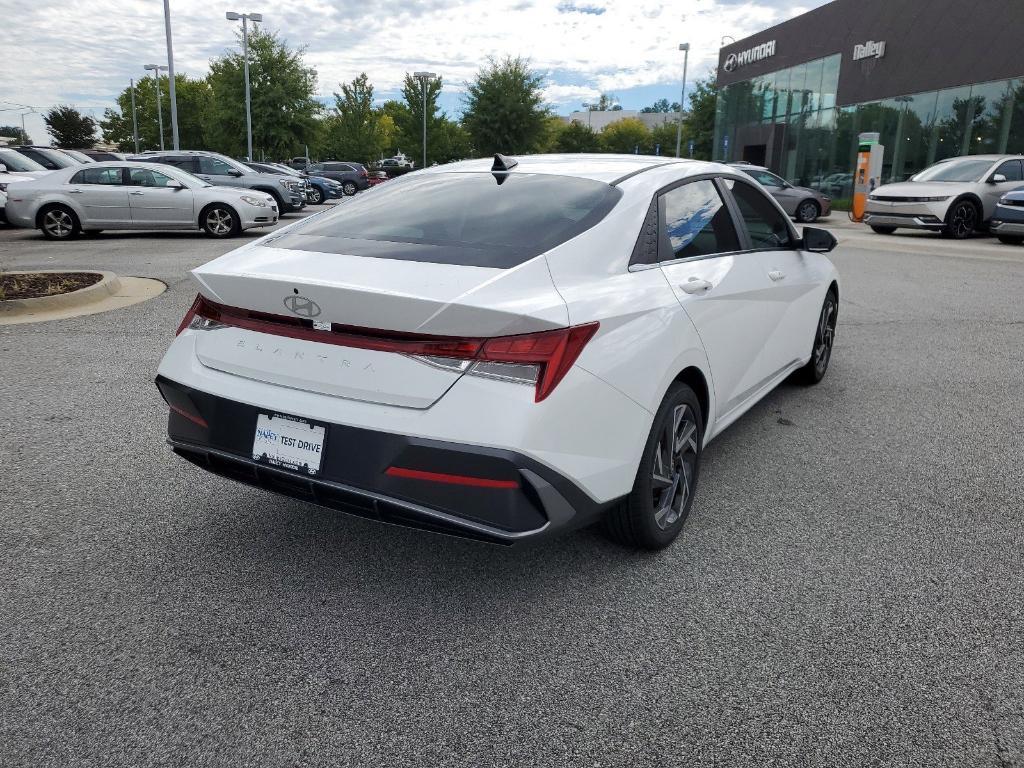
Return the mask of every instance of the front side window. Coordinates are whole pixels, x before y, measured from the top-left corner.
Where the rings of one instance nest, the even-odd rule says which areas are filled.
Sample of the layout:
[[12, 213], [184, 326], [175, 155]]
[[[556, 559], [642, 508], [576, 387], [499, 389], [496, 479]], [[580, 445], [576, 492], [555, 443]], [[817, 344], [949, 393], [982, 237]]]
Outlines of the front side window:
[[78, 172], [73, 176], [70, 183], [75, 184], [122, 185], [122, 168], [89, 168]]
[[4, 149], [0, 149], [0, 162], [6, 167], [9, 172], [33, 172], [44, 171], [47, 169], [42, 164], [14, 150]]
[[379, 187], [372, 195], [360, 195], [324, 215], [311, 218], [268, 244], [280, 248], [434, 263], [510, 269], [574, 237], [598, 223], [621, 197], [621, 190], [602, 182], [572, 177], [514, 172], [496, 177], [490, 173], [454, 172], [408, 177]]
[[785, 182], [781, 178], [767, 171], [755, 170], [748, 170], [744, 169], [745, 173], [755, 179], [764, 186], [785, 187]]
[[130, 185], [134, 186], [151, 187], [166, 187], [168, 183], [173, 181], [170, 177], [157, 171], [146, 168], [131, 168], [129, 173], [130, 179]]
[[705, 256], [738, 251], [739, 241], [730, 214], [715, 185], [711, 180], [698, 180], [673, 189], [661, 196], [660, 204], [662, 226], [670, 251], [662, 255], [661, 261]]
[[762, 191], [750, 184], [739, 181], [727, 180], [754, 249], [786, 249], [795, 247], [787, 218]]
[[199, 173], [209, 175], [230, 175], [234, 169], [227, 163], [215, 157], [199, 156]]
[[1020, 160], [1011, 160], [1003, 163], [996, 169], [995, 174], [1001, 174], [1005, 176], [1007, 181], [1020, 181], [1024, 180], [1024, 169], [1022, 169], [1022, 164]]

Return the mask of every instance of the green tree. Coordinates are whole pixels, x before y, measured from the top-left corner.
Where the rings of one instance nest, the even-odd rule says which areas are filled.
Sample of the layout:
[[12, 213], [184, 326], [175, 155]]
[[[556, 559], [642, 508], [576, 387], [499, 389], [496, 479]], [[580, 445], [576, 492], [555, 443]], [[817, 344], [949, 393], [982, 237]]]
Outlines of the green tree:
[[[179, 144], [182, 149], [209, 149], [209, 143], [204, 129], [211, 100], [211, 88], [205, 79], [192, 79], [183, 74], [175, 74], [179, 135]], [[122, 151], [134, 151], [131, 90], [128, 86], [116, 99], [117, 109], [108, 108], [99, 122], [104, 141], [116, 145]], [[154, 80], [150, 77], [146, 77], [135, 84], [135, 102], [140, 143], [139, 150], [156, 149], [160, 146]], [[163, 114], [165, 147], [171, 147], [172, 133], [170, 113], [169, 78], [165, 76], [160, 78], [161, 109]]]
[[68, 105], [58, 105], [44, 113], [43, 118], [49, 132], [53, 138], [56, 146], [72, 149], [91, 148], [96, 142], [96, 132], [97, 124], [92, 118], [81, 114], [75, 107]]
[[381, 140], [379, 128], [379, 116], [373, 105], [373, 87], [364, 71], [350, 83], [341, 83], [341, 93], [335, 92], [335, 113], [329, 121], [328, 153], [335, 158], [366, 163], [376, 159], [381, 147]]
[[[445, 136], [442, 124], [448, 122], [443, 114], [439, 114], [438, 99], [442, 89], [442, 80], [438, 77], [426, 80], [425, 85], [407, 73], [403, 81], [402, 94], [404, 102], [404, 109], [396, 123], [404, 153], [417, 163], [417, 168], [423, 159], [423, 115], [427, 117], [427, 164], [438, 162]], [[426, 102], [426, 110], [424, 113], [424, 95]]]
[[[306, 66], [303, 60], [304, 48], [292, 49], [274, 33], [266, 32], [256, 26], [249, 36], [251, 103], [254, 155], [282, 158], [302, 153], [305, 145], [315, 140], [318, 129], [317, 117], [323, 108], [316, 99], [317, 77], [314, 69]], [[246, 130], [243, 61], [241, 52], [228, 52], [211, 62], [208, 80], [211, 90], [210, 107], [206, 113], [205, 132], [211, 148], [236, 157], [246, 154]]]
[[587, 125], [574, 121], [564, 128], [558, 138], [557, 147], [558, 152], [575, 153], [600, 152], [602, 148], [599, 135]]
[[618, 101], [616, 96], [609, 94], [602, 93], [599, 97], [597, 101], [590, 103], [584, 103], [583, 106], [589, 111], [622, 111], [622, 108]]
[[[650, 130], [649, 146], [651, 153], [666, 156], [674, 156], [676, 144], [678, 120], [673, 120], [661, 124]], [[689, 139], [685, 122], [681, 145], [681, 156], [688, 157], [688, 143]]]
[[20, 126], [11, 126], [5, 125], [0, 127], [0, 136], [14, 138], [17, 143], [26, 144], [32, 143], [27, 133], [23, 131]]
[[392, 99], [384, 102], [378, 109], [379, 118], [382, 128], [381, 152], [389, 156], [402, 152], [411, 156], [407, 145], [403, 143], [405, 138], [403, 127], [411, 125], [411, 119], [408, 115], [408, 108], [404, 102]]
[[606, 126], [600, 135], [600, 142], [604, 152], [631, 154], [635, 152], [645, 154], [649, 151], [650, 133], [643, 122], [636, 118], [626, 118], [612, 123]]
[[[714, 131], [718, 88], [716, 82], [716, 74], [713, 70], [706, 78], [697, 80], [689, 94], [690, 111], [685, 115], [683, 127], [684, 143], [692, 139], [695, 145], [694, 158], [701, 160], [711, 160], [714, 146]], [[687, 154], [684, 148], [681, 154]]]
[[432, 158], [439, 163], [445, 163], [465, 159], [472, 156], [472, 144], [468, 132], [457, 122], [442, 118], [438, 125], [437, 130], [439, 137], [436, 156], [430, 154], [432, 142], [428, 135], [428, 159]]
[[643, 113], [663, 113], [678, 112], [680, 107], [678, 102], [669, 103], [667, 99], [663, 98], [656, 101], [651, 105], [650, 105], [639, 110]]
[[498, 152], [513, 154], [536, 151], [542, 144], [546, 131], [546, 119], [549, 113], [543, 102], [542, 89], [543, 77], [530, 68], [528, 60], [508, 57], [500, 61], [492, 59], [478, 73], [475, 81], [468, 86], [462, 123], [471, 138], [475, 151], [483, 155]]

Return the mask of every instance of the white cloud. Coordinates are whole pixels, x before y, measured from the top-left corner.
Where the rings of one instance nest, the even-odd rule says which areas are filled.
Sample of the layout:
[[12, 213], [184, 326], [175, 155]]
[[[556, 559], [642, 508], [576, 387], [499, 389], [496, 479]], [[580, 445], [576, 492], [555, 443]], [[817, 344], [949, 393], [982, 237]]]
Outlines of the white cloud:
[[[252, 10], [263, 11], [268, 29], [278, 30], [292, 45], [307, 45], [306, 61], [318, 70], [321, 94], [328, 96], [342, 82], [365, 70], [380, 93], [399, 88], [405, 72], [423, 68], [441, 73], [450, 92], [460, 90], [489, 56], [526, 56], [546, 77], [546, 96], [553, 104], [575, 104], [600, 92], [678, 83], [682, 64], [678, 42], [691, 42], [690, 70], [697, 77], [716, 64], [720, 38], [726, 33], [738, 39], [826, 0], [806, 0], [800, 9], [775, 0], [595, 0], [567, 3], [561, 0], [382, 0], [373, 4], [355, 0], [306, 3], [255, 4]], [[99, 116], [131, 78], [143, 76], [142, 64], [165, 59], [162, 6], [154, 0], [96, 0], [74, 3], [40, 2], [30, 6], [20, 0], [0, 0], [0, 17], [9, 21], [0, 28], [0, 99], [45, 108], [57, 103], [72, 103]], [[171, 0], [176, 69], [194, 75], [204, 75], [210, 58], [234, 47], [237, 24], [225, 21], [223, 12], [234, 7], [202, 0]], [[41, 120], [32, 114], [27, 121], [36, 140], [42, 139]], [[0, 112], [0, 123], [20, 121], [16, 111]]]

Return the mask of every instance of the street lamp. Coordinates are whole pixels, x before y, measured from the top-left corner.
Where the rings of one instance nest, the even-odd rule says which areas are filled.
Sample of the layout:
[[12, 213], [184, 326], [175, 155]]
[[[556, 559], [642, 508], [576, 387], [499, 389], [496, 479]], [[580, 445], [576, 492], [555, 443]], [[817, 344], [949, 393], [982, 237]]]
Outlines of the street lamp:
[[171, 113], [172, 137], [173, 150], [179, 151], [179, 140], [177, 116], [176, 101], [175, 78], [172, 37], [169, 4], [169, 0], [163, 0], [168, 67], [169, 85], [169, 93]]
[[251, 112], [248, 49], [248, 21], [250, 20], [256, 23], [262, 22], [262, 13], [248, 13], [226, 12], [226, 19], [230, 21], [242, 20], [243, 38], [243, 48], [246, 114], [247, 136], [247, 160], [252, 161], [253, 157], [252, 138]]
[[136, 155], [139, 153], [139, 138], [137, 122], [136, 100], [135, 96], [134, 79], [130, 79], [130, 88], [132, 111], [133, 133], [133, 138]]
[[690, 43], [683, 43], [679, 45], [679, 50], [684, 51], [684, 64], [682, 88], [677, 129], [676, 158], [681, 157], [681, 137], [687, 73], [688, 59], [688, 55], [690, 48]]
[[423, 169], [427, 167], [427, 131], [426, 127], [427, 123], [426, 108], [426, 91], [428, 81], [437, 77], [436, 73], [421, 71], [413, 73], [413, 77], [419, 81], [422, 89], [423, 109], [422, 140], [423, 151], [422, 154], [423, 159], [422, 164]]
[[732, 43], [736, 42], [735, 38], [729, 35], [725, 35], [721, 37], [720, 43], [720, 47], [724, 47], [726, 43], [724, 42], [728, 39]]
[[154, 64], [148, 64], [143, 66], [145, 70], [154, 72], [154, 85], [155, 85], [158, 114], [159, 140], [160, 150], [164, 151], [164, 139], [162, 117], [162, 110], [159, 83], [160, 70], [167, 70], [166, 66]]

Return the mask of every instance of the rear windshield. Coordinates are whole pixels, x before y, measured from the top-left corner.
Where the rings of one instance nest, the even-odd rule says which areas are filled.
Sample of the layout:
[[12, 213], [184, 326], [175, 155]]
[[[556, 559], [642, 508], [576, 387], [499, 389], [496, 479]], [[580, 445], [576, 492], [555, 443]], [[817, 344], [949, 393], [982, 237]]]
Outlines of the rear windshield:
[[502, 179], [489, 173], [447, 173], [405, 177], [370, 190], [266, 243], [279, 248], [469, 266], [504, 268], [514, 267], [578, 235], [601, 220], [621, 197], [621, 191], [605, 183], [565, 176], [523, 174], [512, 172]]

